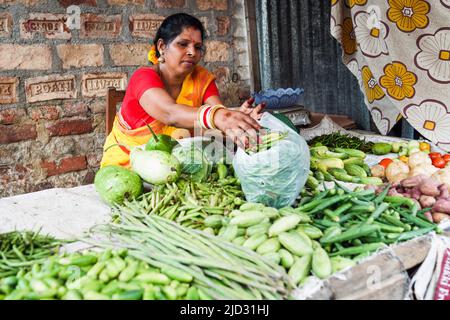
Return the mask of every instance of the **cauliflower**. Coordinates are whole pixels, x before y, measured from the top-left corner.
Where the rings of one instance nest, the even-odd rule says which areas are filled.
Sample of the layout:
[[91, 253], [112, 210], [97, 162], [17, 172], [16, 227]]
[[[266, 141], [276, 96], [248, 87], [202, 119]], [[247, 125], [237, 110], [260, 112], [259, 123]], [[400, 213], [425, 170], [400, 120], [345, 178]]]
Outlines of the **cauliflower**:
[[410, 170], [407, 164], [404, 163], [400, 161], [395, 161], [389, 165], [386, 169], [385, 174], [389, 182], [399, 182], [404, 179], [407, 178]]
[[408, 164], [411, 168], [413, 168], [417, 166], [426, 164], [427, 165], [431, 165], [432, 163], [431, 159], [429, 157], [426, 153], [419, 151], [420, 152], [415, 152], [411, 154], [410, 153]]
[[439, 171], [439, 169], [430, 164], [427, 164], [423, 163], [425, 164], [420, 164], [414, 167], [413, 166], [411, 170], [409, 173], [409, 177], [413, 177], [421, 174], [426, 175], [424, 176], [429, 177], [431, 176], [438, 171]]

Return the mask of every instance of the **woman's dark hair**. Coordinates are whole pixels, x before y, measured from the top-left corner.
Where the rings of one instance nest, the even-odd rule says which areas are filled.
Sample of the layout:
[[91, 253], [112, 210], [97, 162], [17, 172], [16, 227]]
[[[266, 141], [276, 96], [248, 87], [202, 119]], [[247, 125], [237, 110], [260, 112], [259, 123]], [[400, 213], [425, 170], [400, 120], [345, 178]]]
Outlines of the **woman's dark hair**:
[[156, 56], [160, 58], [160, 54], [157, 47], [157, 43], [159, 39], [162, 39], [165, 44], [167, 45], [174, 40], [177, 36], [181, 34], [185, 28], [191, 27], [200, 31], [201, 33], [202, 41], [204, 40], [205, 30], [200, 20], [188, 14], [184, 13], [178, 13], [169, 16], [163, 21], [156, 34], [153, 42], [156, 48]]

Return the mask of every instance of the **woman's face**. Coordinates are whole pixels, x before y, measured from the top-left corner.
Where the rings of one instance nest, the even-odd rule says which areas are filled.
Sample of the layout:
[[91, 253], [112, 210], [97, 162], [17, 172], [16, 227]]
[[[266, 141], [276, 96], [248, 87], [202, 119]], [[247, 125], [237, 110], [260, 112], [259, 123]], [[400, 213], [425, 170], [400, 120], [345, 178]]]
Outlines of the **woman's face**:
[[204, 50], [202, 39], [200, 31], [191, 27], [183, 29], [182, 33], [179, 35], [167, 46], [162, 45], [159, 51], [164, 53], [165, 65], [172, 70], [177, 73], [184, 75], [190, 74], [203, 56]]

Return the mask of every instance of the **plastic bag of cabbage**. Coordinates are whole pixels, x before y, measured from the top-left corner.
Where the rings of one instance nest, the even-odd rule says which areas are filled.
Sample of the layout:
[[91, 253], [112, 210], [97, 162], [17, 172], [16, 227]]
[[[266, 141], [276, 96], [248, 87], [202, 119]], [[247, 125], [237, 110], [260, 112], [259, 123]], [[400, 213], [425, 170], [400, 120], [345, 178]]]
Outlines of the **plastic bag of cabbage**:
[[179, 140], [179, 145], [173, 149], [172, 153], [178, 160], [181, 164], [181, 169], [182, 173], [188, 174], [191, 176], [191, 180], [198, 182], [203, 182], [211, 175], [213, 164], [224, 161], [230, 161], [230, 152], [222, 143], [215, 140], [212, 137], [204, 136], [202, 137], [187, 138]]
[[247, 154], [243, 149], [239, 148], [233, 160], [233, 166], [236, 174], [240, 182], [247, 201], [252, 202], [258, 202], [276, 208], [292, 205], [299, 194], [305, 183], [308, 176], [310, 161], [310, 156], [308, 146], [305, 140], [280, 120], [266, 112], [259, 122], [261, 126], [274, 131], [287, 132], [287, 137], [273, 145], [270, 149], [251, 154]]

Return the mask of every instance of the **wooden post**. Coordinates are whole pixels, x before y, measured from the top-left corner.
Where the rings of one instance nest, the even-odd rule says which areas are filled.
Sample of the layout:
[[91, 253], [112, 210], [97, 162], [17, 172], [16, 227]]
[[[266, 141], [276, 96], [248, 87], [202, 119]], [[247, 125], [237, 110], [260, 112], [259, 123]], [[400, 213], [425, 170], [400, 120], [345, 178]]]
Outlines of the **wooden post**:
[[261, 89], [261, 79], [259, 61], [258, 39], [257, 34], [256, 9], [255, 0], [244, 1], [245, 10], [245, 14], [246, 24], [249, 59], [251, 92], [259, 92]]
[[107, 104], [106, 107], [105, 126], [106, 124], [105, 133], [107, 135], [111, 132], [116, 114], [117, 112], [117, 104], [123, 101], [125, 95], [125, 91], [123, 90], [117, 90], [113, 87], [109, 87], [107, 91], [107, 95], [106, 100]]

